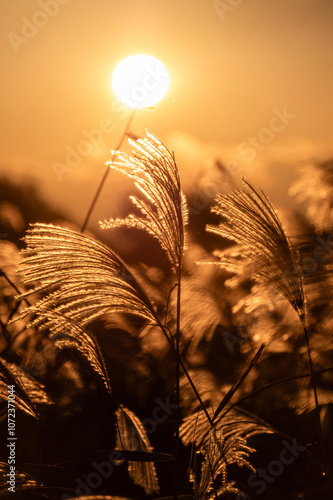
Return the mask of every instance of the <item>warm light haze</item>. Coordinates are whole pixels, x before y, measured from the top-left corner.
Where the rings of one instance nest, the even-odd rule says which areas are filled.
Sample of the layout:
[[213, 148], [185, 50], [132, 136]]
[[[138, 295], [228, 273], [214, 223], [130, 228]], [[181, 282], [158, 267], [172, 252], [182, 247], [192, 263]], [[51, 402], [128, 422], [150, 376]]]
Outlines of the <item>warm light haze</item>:
[[[332, 38], [333, 6], [331, 0], [296, 0], [292, 2], [259, 0], [238, 2], [213, 2], [171, 1], [166, 3], [98, 0], [94, 2], [69, 0], [19, 0], [2, 4], [0, 59], [3, 73], [1, 99], [1, 171], [24, 183], [26, 178], [38, 183], [47, 197], [81, 219], [81, 199], [92, 196], [102, 174], [104, 163], [110, 159], [109, 151], [116, 146], [131, 111], [119, 101], [110, 85], [110, 78], [119, 63], [132, 55], [147, 54], [162, 62], [171, 77], [168, 92], [155, 104], [140, 102], [146, 106], [155, 105], [154, 111], [138, 110], [131, 131], [142, 136], [147, 128], [177, 152], [184, 184], [190, 187], [196, 175], [217, 157], [226, 163], [239, 165], [242, 173], [265, 189], [277, 201], [286, 200], [286, 192], [299, 164], [310, 159], [323, 159], [332, 154], [332, 123], [333, 49]], [[64, 175], [60, 183], [55, 165], [63, 164]], [[164, 93], [168, 83], [166, 78], [159, 92]], [[146, 83], [151, 86], [155, 83], [149, 77]], [[136, 97], [143, 98], [142, 88]], [[123, 84], [118, 78], [117, 88]]]

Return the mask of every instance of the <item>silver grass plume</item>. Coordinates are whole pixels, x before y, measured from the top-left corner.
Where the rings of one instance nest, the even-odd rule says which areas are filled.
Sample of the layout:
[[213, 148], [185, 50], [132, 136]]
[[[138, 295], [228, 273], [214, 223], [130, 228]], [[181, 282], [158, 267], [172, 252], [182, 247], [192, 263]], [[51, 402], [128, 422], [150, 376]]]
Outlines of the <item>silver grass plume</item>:
[[[177, 406], [179, 407], [179, 385], [181, 360], [180, 359], [180, 313], [181, 283], [183, 256], [185, 245], [185, 226], [188, 221], [188, 211], [185, 197], [181, 189], [180, 177], [174, 155], [153, 135], [148, 132], [145, 139], [128, 140], [134, 148], [132, 155], [124, 154], [118, 151], [111, 152], [118, 160], [109, 162], [110, 167], [133, 179], [136, 186], [144, 197], [130, 196], [131, 200], [140, 213], [140, 215], [131, 214], [124, 219], [110, 219], [99, 224], [104, 229], [115, 229], [123, 226], [141, 229], [157, 239], [161, 247], [165, 251], [177, 279], [177, 309], [175, 338], [176, 370], [176, 376], [175, 393]], [[176, 442], [179, 443], [179, 433], [180, 413], [177, 412]], [[179, 448], [177, 443], [176, 448], [176, 464], [179, 460]]]
[[228, 271], [236, 274], [239, 281], [244, 281], [252, 277], [262, 283], [275, 288], [285, 297], [303, 320], [305, 312], [305, 302], [303, 288], [303, 279], [298, 254], [287, 236], [274, 208], [264, 193], [258, 194], [251, 185], [244, 181], [246, 189], [236, 190], [226, 196], [218, 195], [212, 211], [224, 218], [218, 226], [208, 225], [207, 230], [220, 236], [231, 240], [240, 245], [236, 250], [228, 250], [219, 253], [220, 260], [219, 265]]
[[[200, 499], [206, 498], [212, 499], [227, 492], [239, 493], [232, 482], [228, 481], [227, 472], [228, 466], [235, 464], [239, 467], [247, 467], [254, 470], [248, 459], [250, 454], [256, 450], [247, 445], [247, 440], [252, 436], [263, 433], [271, 433], [272, 431], [263, 421], [256, 417], [251, 415], [239, 408], [229, 408], [215, 420], [213, 429], [202, 410], [190, 414], [183, 422], [180, 429], [180, 436], [185, 446], [194, 445], [196, 450], [204, 457], [199, 476], [196, 472], [194, 461], [194, 472], [191, 476], [191, 480], [195, 483], [195, 498]], [[214, 414], [213, 407], [207, 409], [213, 420]]]
[[[239, 407], [228, 407], [214, 422], [214, 430], [223, 432], [223, 436], [226, 441], [235, 439], [239, 437], [246, 440], [258, 434], [270, 434], [275, 431], [261, 419], [254, 415]], [[185, 446], [192, 444], [199, 448], [208, 444], [211, 438], [212, 427], [201, 409], [185, 418], [181, 426], [180, 433], [181, 438]], [[213, 419], [214, 413], [211, 408], [208, 411]]]
[[222, 431], [216, 431], [212, 429], [209, 434], [209, 438], [200, 449], [200, 451], [204, 459], [201, 468], [199, 482], [195, 477], [193, 473], [190, 478], [195, 484], [195, 499], [199, 500], [204, 499], [212, 500], [227, 492], [236, 494], [240, 491], [235, 487], [233, 482], [228, 481], [228, 466], [235, 464], [240, 467], [246, 467], [255, 472], [255, 470], [248, 460], [250, 454], [256, 450], [247, 446], [245, 440], [239, 437], [226, 441]]
[[[118, 312], [136, 315], [148, 321], [155, 321], [154, 308], [140, 285], [118, 255], [105, 245], [85, 235], [69, 229], [45, 224], [34, 224], [25, 237], [27, 247], [23, 252], [24, 258], [19, 268], [23, 283], [35, 287], [20, 295], [23, 297], [37, 291], [45, 291], [49, 292], [46, 297], [38, 301], [33, 307], [33, 312], [37, 311], [37, 315], [32, 320], [30, 324], [52, 330], [53, 334], [61, 333], [68, 323], [68, 319], [76, 322], [83, 326], [95, 319], [109, 313]], [[31, 308], [27, 308], [20, 314], [23, 316], [31, 312]], [[50, 315], [50, 310], [56, 311], [54, 315]]]
[[111, 151], [119, 160], [108, 162], [111, 168], [124, 174], [134, 180], [136, 186], [145, 197], [146, 201], [135, 196], [130, 196], [131, 201], [141, 211], [141, 216], [131, 214], [124, 219], [111, 219], [99, 223], [103, 229], [113, 229], [123, 226], [138, 228], [144, 230], [157, 239], [167, 255], [173, 269], [179, 274], [181, 268], [185, 241], [185, 233], [184, 228], [188, 220], [188, 212], [185, 197], [181, 191], [180, 178], [174, 155], [153, 135], [148, 132], [145, 139], [129, 140], [130, 144], [135, 148], [132, 155], [125, 154], [118, 151]]
[[328, 471], [325, 446], [324, 442], [315, 376], [308, 331], [307, 307], [304, 295], [304, 274], [301, 267], [299, 255], [287, 236], [277, 215], [269, 200], [263, 192], [260, 196], [248, 183], [244, 181], [247, 190], [238, 190], [226, 196], [218, 196], [213, 211], [224, 218], [218, 226], [208, 226], [209, 231], [232, 240], [240, 245], [244, 253], [243, 255], [239, 253], [236, 257], [222, 258], [220, 265], [239, 276], [241, 271], [241, 280], [253, 277], [259, 282], [275, 288], [286, 298], [297, 313], [303, 326], [310, 369], [316, 410], [318, 440], [321, 445], [326, 481], [328, 481]]
[[[120, 405], [116, 412], [117, 423], [119, 431], [117, 434], [117, 439], [116, 444], [117, 448], [131, 451], [150, 452], [152, 451], [146, 432], [143, 425], [137, 416], [127, 408], [121, 405]], [[146, 494], [150, 495], [159, 492], [159, 489], [156, 472], [153, 462], [134, 461], [130, 461], [128, 469], [130, 476], [135, 484], [142, 486], [145, 490]]]

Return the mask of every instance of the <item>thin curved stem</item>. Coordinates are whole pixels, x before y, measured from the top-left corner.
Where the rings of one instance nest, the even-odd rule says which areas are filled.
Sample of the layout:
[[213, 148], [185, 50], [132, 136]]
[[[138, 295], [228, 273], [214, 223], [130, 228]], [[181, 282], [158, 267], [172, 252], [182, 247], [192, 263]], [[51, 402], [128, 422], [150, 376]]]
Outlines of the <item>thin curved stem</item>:
[[[111, 167], [107, 166], [104, 174], [98, 187], [94, 197], [88, 211], [85, 219], [81, 228], [81, 232], [84, 232], [87, 226], [91, 216], [93, 210], [95, 206], [108, 175]], [[135, 114], [136, 109], [134, 108], [130, 116], [124, 131], [122, 135], [116, 148], [116, 151], [120, 149], [124, 140], [128, 133]], [[113, 154], [111, 161], [113, 161], [115, 157]]]
[[[274, 386], [295, 380], [306, 378], [311, 378], [311, 372], [306, 374], [297, 375], [290, 377], [288, 377], [271, 382], [264, 385], [237, 400], [237, 401], [229, 406], [221, 418], [223, 418], [233, 407], [237, 406], [244, 401], [253, 396], [265, 390]], [[319, 375], [333, 370], [333, 366], [329, 368], [314, 372], [315, 375]]]
[[180, 459], [180, 393], [180, 316], [181, 308], [180, 304], [181, 296], [181, 272], [179, 269], [178, 275], [177, 298], [177, 308], [176, 331], [176, 344], [175, 359], [176, 369], [175, 378], [176, 376], [175, 385], [175, 392], [177, 409], [176, 412], [176, 435], [175, 464], [175, 483], [176, 487], [173, 499], [177, 499], [177, 490], [179, 473]]
[[225, 407], [236, 392], [244, 381], [257, 362], [259, 358], [265, 347], [265, 344], [261, 344], [261, 345], [245, 371], [238, 380], [226, 394], [220, 403], [213, 416], [213, 423], [217, 417]]
[[325, 477], [327, 484], [327, 498], [330, 500], [332, 499], [332, 495], [328, 468], [326, 451], [323, 432], [320, 415], [320, 410], [317, 391], [316, 381], [315, 376], [315, 372], [312, 359], [311, 350], [309, 339], [309, 334], [308, 329], [305, 322], [303, 326], [304, 330], [304, 334], [306, 342], [308, 358], [309, 362], [311, 378], [315, 403], [315, 411], [317, 423], [318, 433], [318, 437], [319, 445], [321, 448]]
[[[179, 363], [190, 385], [193, 390], [202, 410], [206, 416], [207, 419], [212, 427], [214, 426], [213, 420], [209, 414], [205, 405], [202, 400], [200, 395], [188, 371], [181, 358], [179, 358]], [[156, 323], [160, 328], [174, 353], [176, 348], [166, 331], [166, 327], [162, 323], [156, 315]]]
[[[20, 295], [21, 293], [19, 289], [17, 287], [11, 280], [4, 271], [0, 268], [0, 277], [3, 277], [10, 285], [15, 291], [17, 293]], [[23, 299], [29, 307], [31, 305], [28, 299], [24, 297], [23, 297], [22, 301]]]

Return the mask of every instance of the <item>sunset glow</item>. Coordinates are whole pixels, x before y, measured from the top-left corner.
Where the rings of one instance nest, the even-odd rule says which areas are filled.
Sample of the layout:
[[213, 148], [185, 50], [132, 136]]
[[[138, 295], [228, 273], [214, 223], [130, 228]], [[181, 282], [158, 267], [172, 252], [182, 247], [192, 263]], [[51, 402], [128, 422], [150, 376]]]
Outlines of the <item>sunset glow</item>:
[[153, 57], [148, 55], [139, 54], [131, 56], [123, 60], [116, 66], [111, 79], [113, 90], [120, 101], [127, 106], [131, 108], [138, 108], [149, 107], [154, 105], [163, 98], [167, 91], [169, 84], [169, 76], [165, 67], [160, 61]]
[[295, 0], [125, 1], [17, 0], [2, 2], [0, 19], [1, 105], [0, 200], [0, 431], [0, 500], [7, 500], [11, 492], [22, 500], [100, 499], [156, 500], [279, 499], [333, 500], [333, 107], [333, 0]]

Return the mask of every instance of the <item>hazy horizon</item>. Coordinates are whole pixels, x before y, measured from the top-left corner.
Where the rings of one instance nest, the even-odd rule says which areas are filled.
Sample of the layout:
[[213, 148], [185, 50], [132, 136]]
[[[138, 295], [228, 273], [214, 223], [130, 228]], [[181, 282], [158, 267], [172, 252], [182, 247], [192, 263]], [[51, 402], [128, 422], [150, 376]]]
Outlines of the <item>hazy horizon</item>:
[[[332, 37], [333, 5], [330, 1], [306, 1], [280, 2], [257, 0], [250, 2], [170, 2], [158, 5], [153, 1], [111, 3], [104, 0], [95, 2], [68, 0], [19, 1], [2, 6], [0, 56], [4, 73], [1, 98], [2, 117], [0, 173], [15, 177], [19, 183], [31, 179], [48, 199], [68, 211], [74, 218], [80, 218], [104, 171], [104, 166], [124, 129], [128, 114], [117, 102], [109, 83], [112, 70], [121, 59], [134, 53], [148, 53], [160, 59], [169, 70], [171, 84], [166, 95], [153, 111], [138, 110], [130, 131], [143, 136], [146, 127], [176, 152], [184, 184], [190, 187], [193, 177], [216, 157], [228, 164], [239, 163], [243, 175], [264, 189], [278, 202], [285, 201], [287, 187], [296, 176], [297, 167], [301, 162], [321, 160], [332, 156], [331, 131], [333, 73], [331, 64], [333, 53]], [[80, 142], [89, 140], [91, 131], [99, 130], [102, 122], [108, 123], [98, 143], [89, 145], [87, 154], [77, 154]], [[68, 154], [76, 154], [76, 159], [60, 179], [54, 168], [55, 163], [68, 166]], [[110, 181], [121, 189], [120, 180]], [[105, 210], [112, 210], [110, 201]], [[274, 118], [280, 113], [280, 121]]]

